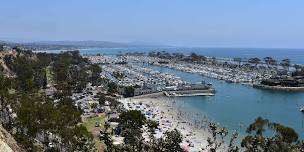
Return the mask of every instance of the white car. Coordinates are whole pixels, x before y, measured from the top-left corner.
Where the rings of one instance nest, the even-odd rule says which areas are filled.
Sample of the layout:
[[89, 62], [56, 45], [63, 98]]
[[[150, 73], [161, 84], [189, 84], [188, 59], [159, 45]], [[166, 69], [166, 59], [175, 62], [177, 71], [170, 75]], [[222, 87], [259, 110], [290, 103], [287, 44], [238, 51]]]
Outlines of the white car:
[[50, 148], [54, 148], [54, 144], [51, 142], [49, 142], [48, 147]]

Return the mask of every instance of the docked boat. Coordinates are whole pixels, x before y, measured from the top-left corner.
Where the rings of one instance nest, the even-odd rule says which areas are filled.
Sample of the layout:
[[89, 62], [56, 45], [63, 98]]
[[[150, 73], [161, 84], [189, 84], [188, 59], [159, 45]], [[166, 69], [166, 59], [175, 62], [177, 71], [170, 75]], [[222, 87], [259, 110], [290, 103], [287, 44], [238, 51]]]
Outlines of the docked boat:
[[304, 112], [304, 107], [303, 105], [300, 109], [301, 112]]

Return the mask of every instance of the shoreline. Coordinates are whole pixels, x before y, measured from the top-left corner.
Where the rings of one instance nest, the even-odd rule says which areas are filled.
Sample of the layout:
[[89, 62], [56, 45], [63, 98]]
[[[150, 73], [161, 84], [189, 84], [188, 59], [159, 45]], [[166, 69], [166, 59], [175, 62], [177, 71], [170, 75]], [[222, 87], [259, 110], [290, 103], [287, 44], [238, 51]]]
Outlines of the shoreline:
[[[157, 132], [156, 137], [161, 137], [165, 131], [170, 130], [176, 129], [180, 131], [183, 136], [183, 141], [180, 146], [188, 146], [190, 149], [190, 151], [197, 151], [202, 149], [206, 150], [208, 144], [207, 139], [212, 136], [208, 128], [209, 121], [206, 116], [202, 118], [204, 119], [200, 122], [193, 122], [189, 119], [190, 115], [175, 107], [174, 108], [174, 103], [169, 97], [163, 96], [165, 95], [160, 96], [156, 94], [151, 95], [146, 97], [146, 95], [128, 98], [123, 98], [118, 101], [124, 104], [125, 109], [134, 109], [134, 106], [138, 108], [140, 104], [144, 106], [143, 110], [144, 109], [148, 108], [152, 109], [156, 109], [155, 117], [151, 119], [159, 122], [159, 127], [164, 132]], [[226, 145], [224, 145], [217, 151], [221, 151], [226, 148]], [[132, 108], [129, 107], [133, 104]], [[151, 118], [148, 116], [149, 120]], [[147, 135], [142, 134], [145, 136]]]

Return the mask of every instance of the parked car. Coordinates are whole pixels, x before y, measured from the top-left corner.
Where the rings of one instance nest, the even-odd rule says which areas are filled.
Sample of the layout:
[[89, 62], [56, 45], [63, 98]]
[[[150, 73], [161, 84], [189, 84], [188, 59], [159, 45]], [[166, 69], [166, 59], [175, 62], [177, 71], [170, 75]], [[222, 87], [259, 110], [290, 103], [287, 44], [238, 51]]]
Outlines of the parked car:
[[48, 145], [49, 148], [54, 148], [54, 144], [51, 142], [49, 142]]

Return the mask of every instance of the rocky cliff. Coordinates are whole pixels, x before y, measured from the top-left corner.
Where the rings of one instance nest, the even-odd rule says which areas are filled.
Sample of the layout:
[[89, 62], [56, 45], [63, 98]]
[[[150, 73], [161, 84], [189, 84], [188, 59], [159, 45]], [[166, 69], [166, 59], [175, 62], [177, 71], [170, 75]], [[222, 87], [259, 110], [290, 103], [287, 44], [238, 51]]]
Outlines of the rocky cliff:
[[25, 151], [21, 148], [19, 146], [15, 140], [11, 135], [12, 134], [8, 133], [0, 124], [0, 152], [23, 152]]

